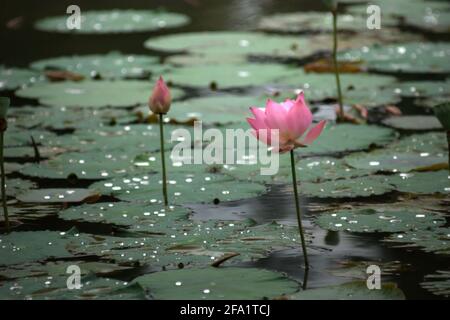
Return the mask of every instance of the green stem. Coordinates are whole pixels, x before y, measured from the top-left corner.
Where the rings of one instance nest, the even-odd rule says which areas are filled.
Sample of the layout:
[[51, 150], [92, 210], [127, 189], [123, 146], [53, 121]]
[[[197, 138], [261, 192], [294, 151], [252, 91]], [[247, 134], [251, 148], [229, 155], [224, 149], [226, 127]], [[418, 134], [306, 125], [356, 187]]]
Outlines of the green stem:
[[300, 234], [303, 253], [305, 266], [305, 269], [309, 269], [309, 265], [306, 247], [306, 245], [303, 228], [302, 224], [300, 206], [298, 194], [297, 183], [295, 164], [295, 160], [294, 151], [292, 150], [290, 151], [291, 163], [292, 175], [293, 181], [293, 185], [295, 200], [297, 218], [298, 222], [298, 226]]
[[6, 190], [5, 186], [6, 184], [3, 153], [4, 135], [4, 131], [0, 132], [0, 162], [1, 178], [1, 182], [2, 204], [4, 213], [5, 227], [7, 232], [9, 233], [10, 227], [9, 219], [8, 214], [8, 210], [6, 200]]
[[167, 187], [166, 169], [165, 162], [164, 140], [163, 120], [164, 114], [159, 114], [160, 135], [160, 148], [161, 152], [162, 172], [162, 177], [164, 202], [165, 206], [168, 206]]
[[338, 62], [337, 56], [338, 44], [338, 40], [337, 36], [338, 32], [337, 27], [337, 18], [338, 14], [336, 9], [332, 11], [333, 19], [333, 58], [334, 70], [336, 81], [338, 97], [339, 112], [338, 119], [342, 121], [344, 118], [344, 114], [343, 103], [341, 87]]
[[448, 151], [448, 158], [449, 174], [450, 172], [450, 130], [447, 131], [447, 135]]

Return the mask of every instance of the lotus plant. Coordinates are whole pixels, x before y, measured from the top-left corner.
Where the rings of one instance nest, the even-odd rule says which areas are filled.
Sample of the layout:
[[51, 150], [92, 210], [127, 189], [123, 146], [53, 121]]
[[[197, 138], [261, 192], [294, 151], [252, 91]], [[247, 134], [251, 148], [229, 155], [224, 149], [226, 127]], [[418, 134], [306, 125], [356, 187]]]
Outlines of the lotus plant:
[[152, 95], [150, 97], [148, 103], [150, 110], [155, 114], [159, 115], [160, 141], [160, 146], [162, 169], [162, 179], [163, 191], [164, 203], [166, 207], [168, 205], [167, 186], [167, 182], [164, 149], [164, 115], [169, 111], [171, 103], [171, 96], [170, 91], [162, 77], [160, 77], [153, 89]]
[[313, 117], [305, 101], [304, 94], [302, 91], [295, 100], [287, 100], [281, 103], [277, 103], [269, 99], [266, 104], [266, 108], [251, 107], [250, 109], [255, 118], [247, 118], [248, 122], [253, 129], [253, 134], [264, 143], [272, 147], [276, 147], [275, 152], [284, 153], [290, 152], [291, 168], [296, 211], [303, 253], [304, 258], [305, 268], [309, 270], [309, 265], [304, 234], [302, 223], [297, 184], [294, 149], [299, 148], [306, 147], [314, 142], [320, 135], [327, 121], [321, 121], [316, 125], [311, 128]]
[[9, 223], [8, 210], [6, 200], [6, 182], [4, 164], [4, 158], [3, 154], [4, 150], [4, 134], [7, 128], [6, 114], [10, 104], [10, 99], [6, 97], [0, 97], [0, 165], [1, 183], [2, 203], [4, 214], [4, 218], [5, 228], [8, 233], [10, 228]]

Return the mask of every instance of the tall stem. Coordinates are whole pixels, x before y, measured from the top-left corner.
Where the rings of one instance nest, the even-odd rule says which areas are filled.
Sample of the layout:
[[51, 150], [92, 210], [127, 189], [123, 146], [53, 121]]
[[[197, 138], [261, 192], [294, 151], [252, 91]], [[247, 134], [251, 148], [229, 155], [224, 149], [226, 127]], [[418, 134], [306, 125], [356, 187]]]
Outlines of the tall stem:
[[297, 186], [297, 182], [295, 164], [295, 160], [294, 151], [292, 150], [290, 151], [291, 163], [292, 175], [293, 181], [293, 185], [295, 200], [297, 218], [298, 222], [298, 226], [300, 234], [303, 253], [305, 266], [305, 269], [309, 269], [309, 265], [306, 247], [306, 245], [303, 228], [302, 224], [300, 206]]
[[10, 228], [10, 226], [8, 214], [8, 210], [6, 200], [6, 191], [5, 184], [6, 184], [3, 153], [4, 135], [4, 131], [0, 132], [0, 162], [1, 178], [1, 182], [2, 204], [4, 213], [5, 227], [7, 232], [9, 232]]
[[163, 193], [165, 206], [168, 206], [167, 187], [166, 169], [165, 162], [164, 140], [163, 120], [164, 114], [159, 114], [160, 135], [160, 149], [161, 153], [162, 173]]
[[450, 130], [447, 130], [447, 135], [448, 151], [448, 156], [449, 174], [450, 172]]
[[337, 58], [338, 42], [337, 33], [338, 35], [337, 24], [337, 18], [338, 14], [336, 9], [332, 11], [333, 21], [333, 58], [334, 70], [336, 81], [338, 97], [339, 112], [338, 119], [342, 121], [344, 118], [344, 114], [343, 103], [341, 87], [339, 72], [338, 60]]

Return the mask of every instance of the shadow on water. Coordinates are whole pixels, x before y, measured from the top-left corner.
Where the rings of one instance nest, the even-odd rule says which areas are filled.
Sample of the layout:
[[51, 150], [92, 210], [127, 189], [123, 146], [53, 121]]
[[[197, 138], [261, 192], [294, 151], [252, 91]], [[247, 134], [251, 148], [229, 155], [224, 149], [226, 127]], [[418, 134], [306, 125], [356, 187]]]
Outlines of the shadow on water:
[[[308, 247], [308, 253], [311, 267], [308, 276], [308, 289], [340, 284], [356, 279], [339, 275], [332, 271], [342, 270], [343, 263], [362, 263], [361, 271], [358, 275], [360, 280], [365, 280], [366, 272], [364, 262], [369, 262], [380, 266], [382, 273], [381, 282], [395, 282], [404, 292], [407, 299], [436, 299], [440, 298], [419, 287], [425, 275], [432, 273], [450, 262], [448, 258], [422, 252], [416, 249], [391, 248], [380, 241], [388, 234], [377, 233], [363, 234], [329, 231], [322, 229], [313, 223], [315, 214], [308, 211], [307, 205], [310, 199], [302, 197], [301, 203], [304, 227], [312, 239]], [[259, 223], [266, 223], [274, 221], [295, 226], [297, 225], [293, 195], [282, 186], [275, 186], [267, 195], [253, 199], [216, 205], [194, 205], [190, 206], [195, 212], [193, 219], [202, 220], [214, 219], [229, 220], [234, 220], [250, 218]], [[244, 263], [239, 266], [258, 267], [283, 272], [303, 284], [305, 272], [300, 244], [299, 248], [273, 252], [269, 257], [253, 262]], [[399, 270], [385, 275], [383, 271], [383, 264], [393, 262], [400, 266]]]

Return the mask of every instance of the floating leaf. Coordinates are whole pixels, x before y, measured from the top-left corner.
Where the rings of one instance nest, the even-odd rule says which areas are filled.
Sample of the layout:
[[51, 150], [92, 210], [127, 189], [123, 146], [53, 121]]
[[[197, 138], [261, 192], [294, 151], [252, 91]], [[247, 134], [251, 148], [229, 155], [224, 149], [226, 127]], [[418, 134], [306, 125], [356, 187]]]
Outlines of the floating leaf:
[[328, 230], [337, 231], [362, 232], [402, 232], [410, 230], [424, 229], [441, 226], [445, 224], [445, 218], [435, 213], [429, 211], [417, 210], [406, 208], [402, 210], [398, 208], [392, 209], [388, 206], [378, 206], [374, 208], [351, 210], [337, 211], [320, 215], [315, 221], [320, 227]]
[[[332, 14], [328, 12], [295, 12], [293, 13], [281, 13], [263, 17], [260, 22], [258, 28], [265, 31], [291, 33], [295, 33], [313, 31], [324, 31], [331, 32], [333, 29], [333, 23]], [[340, 14], [337, 21], [340, 32], [353, 31], [359, 32], [367, 27], [367, 18], [362, 15]], [[392, 25], [397, 23], [396, 19], [386, 18], [383, 22], [383, 26]]]
[[440, 296], [449, 297], [450, 295], [450, 271], [443, 271], [439, 270], [434, 274], [426, 275], [424, 281], [420, 285], [427, 290], [436, 295]]
[[429, 172], [401, 173], [391, 176], [387, 176], [389, 183], [396, 187], [394, 188], [399, 191], [404, 192], [419, 194], [431, 194], [435, 193], [446, 194], [448, 195], [450, 192], [450, 178], [447, 170], [439, 170], [441, 171]]
[[81, 29], [69, 29], [67, 26], [67, 16], [61, 16], [46, 18], [38, 21], [35, 25], [37, 29], [45, 31], [67, 33], [94, 34], [119, 33], [127, 33], [151, 31], [157, 31], [162, 29], [178, 27], [185, 25], [189, 22], [189, 18], [181, 14], [158, 11], [142, 10], [106, 10], [102, 11], [83, 11], [81, 18]]
[[118, 202], [116, 203], [109, 203], [87, 204], [70, 208], [59, 212], [59, 217], [66, 220], [70, 220], [100, 223], [106, 223], [130, 228], [129, 231], [135, 231], [143, 233], [162, 234], [166, 234], [176, 227], [175, 221], [187, 219], [191, 210], [179, 207], [165, 207], [156, 203], [155, 205]]
[[[129, 81], [96, 81], [68, 82], [39, 84], [31, 87], [19, 90], [15, 93], [20, 97], [38, 99], [41, 104], [52, 106], [64, 106], [68, 108], [79, 107], [130, 107], [147, 102], [152, 84], [144, 81]], [[172, 98], [176, 99], [182, 95], [182, 91], [175, 89], [171, 89]]]
[[300, 184], [300, 192], [305, 195], [313, 197], [326, 198], [339, 198], [368, 197], [376, 195], [380, 195], [392, 191], [392, 187], [388, 182], [386, 178], [382, 176], [373, 176], [360, 177], [349, 179], [344, 179], [333, 181], [327, 181], [319, 183], [314, 183], [306, 182]]
[[433, 73], [437, 74], [442, 73], [449, 73], [450, 69], [445, 62], [450, 54], [450, 44], [442, 42], [435, 43], [412, 42], [408, 43], [368, 47], [347, 51], [340, 54], [340, 59], [347, 61], [364, 61], [370, 70], [393, 73]]
[[52, 231], [30, 231], [28, 232], [14, 232], [0, 237], [0, 250], [2, 259], [0, 261], [0, 265], [13, 265], [28, 262], [45, 260], [51, 257], [60, 258], [69, 257], [73, 256], [66, 247], [71, 236]]
[[126, 300], [145, 299], [145, 292], [138, 286], [127, 286], [126, 282], [113, 279], [95, 277], [91, 275], [81, 278], [82, 287], [77, 290], [72, 290], [67, 287], [67, 275], [54, 277], [41, 277], [25, 278], [7, 282], [0, 288], [0, 294], [3, 299], [10, 299], [14, 300], [21, 299], [46, 300], [64, 300], [68, 299], [77, 300], [92, 300], [96, 299], [109, 300]]
[[345, 162], [352, 167], [358, 169], [362, 169], [378, 171], [395, 172], [408, 172], [414, 170], [420, 170], [429, 168], [440, 165], [445, 167], [447, 160], [442, 153], [436, 154], [431, 154], [427, 152], [418, 153], [414, 152], [399, 152], [388, 148], [382, 149], [367, 153], [356, 153], [345, 157]]
[[389, 243], [396, 247], [418, 247], [427, 252], [432, 252], [438, 254], [450, 254], [450, 228], [434, 228], [429, 230], [423, 229], [415, 231], [409, 231], [404, 233], [392, 235], [384, 240]]
[[232, 299], [243, 300], [252, 299], [254, 300], [273, 297], [283, 294], [290, 294], [294, 292], [298, 289], [298, 284], [294, 281], [284, 277], [278, 273], [261, 269], [249, 268], [200, 268], [198, 269], [190, 269], [160, 272], [142, 276], [134, 280], [146, 289], [148, 289], [156, 299], [206, 299], [208, 300], [213, 299], [217, 300]]
[[[173, 173], [168, 176], [168, 195], [171, 203], [181, 204], [218, 201], [223, 202], [244, 199], [254, 197], [266, 191], [266, 189], [263, 185], [249, 182], [236, 184], [234, 180], [226, 176], [222, 175], [203, 173], [204, 174]], [[92, 189], [97, 191], [104, 195], [108, 195], [116, 197], [122, 200], [131, 200], [148, 201], [152, 200], [161, 201], [162, 197], [161, 186], [161, 181], [159, 176], [138, 175], [132, 175], [96, 183], [91, 186]]]
[[17, 178], [13, 179], [8, 179], [6, 182], [6, 195], [10, 197], [14, 197], [21, 193], [22, 193], [37, 186], [36, 185], [36, 184], [30, 181]]
[[[381, 88], [393, 86], [395, 78], [389, 76], [366, 74], [342, 74], [340, 78], [342, 87], [343, 101], [347, 104], [361, 104], [370, 107], [385, 104], [388, 102], [393, 103], [398, 102], [398, 97], [393, 91], [382, 91]], [[336, 81], [333, 74], [298, 72], [286, 74], [277, 81], [277, 86], [294, 86], [295, 90], [280, 88], [280, 95], [290, 97], [300, 90], [304, 90], [306, 98], [310, 101], [321, 101], [327, 99], [337, 99]]]
[[203, 122], [203, 124], [224, 124], [232, 122], [240, 122], [247, 116], [249, 116], [249, 107], [251, 106], [264, 104], [264, 99], [259, 99], [259, 103], [253, 96], [217, 95], [219, 96], [215, 96], [189, 99], [174, 103], [171, 107], [170, 112], [167, 116], [180, 122], [185, 122], [189, 120], [199, 120]]
[[369, 290], [365, 281], [357, 281], [334, 286], [304, 290], [289, 296], [288, 298], [292, 300], [404, 300], [405, 297], [402, 291], [393, 283], [382, 283], [382, 286], [381, 290]]
[[35, 84], [44, 80], [44, 78], [36, 72], [29, 70], [25, 69], [13, 68], [8, 68], [0, 65], [0, 91], [7, 90], [13, 90]]
[[319, 138], [318, 141], [307, 148], [300, 150], [301, 155], [320, 154], [329, 154], [334, 153], [360, 150], [369, 148], [371, 146], [381, 146], [385, 145], [394, 139], [395, 135], [391, 129], [370, 125], [360, 125], [344, 124], [332, 125], [328, 124]]
[[216, 54], [237, 56], [238, 55], [249, 55], [270, 56], [288, 58], [295, 58], [299, 59], [313, 54], [317, 48], [313, 47], [314, 41], [307, 37], [299, 37], [267, 35], [262, 33], [250, 32], [230, 32], [216, 31], [214, 32], [195, 32], [161, 36], [148, 39], [144, 44], [145, 48], [170, 53], [187, 53], [205, 55], [218, 55]]
[[112, 52], [105, 55], [99, 55], [67, 56], [52, 58], [36, 61], [31, 64], [31, 68], [42, 71], [47, 70], [64, 70], [85, 76], [86, 77], [106, 79], [135, 78], [148, 78], [150, 74], [160, 73], [162, 67], [158, 65], [158, 58], [154, 57], [141, 55], [123, 54], [116, 52]]
[[17, 196], [17, 199], [22, 202], [50, 203], [67, 203], [74, 202], [74, 203], [86, 201], [90, 198], [98, 196], [94, 191], [87, 189], [76, 188], [70, 189], [49, 189], [43, 188], [41, 189], [37, 189], [26, 192]]
[[229, 64], [231, 65], [222, 64], [199, 66], [193, 66], [174, 69], [165, 74], [165, 79], [175, 84], [188, 87], [209, 87], [215, 89], [220, 89], [251, 86], [261, 86], [270, 83], [274, 83], [279, 78], [288, 73], [292, 73], [292, 68], [287, 67], [279, 64], [249, 64]]
[[93, 152], [87, 153], [65, 153], [54, 159], [39, 163], [32, 163], [25, 166], [19, 171], [26, 176], [49, 178], [52, 179], [106, 179], [118, 176], [122, 176], [137, 171], [138, 168], [134, 166], [134, 156], [123, 152], [109, 152], [107, 153]]
[[415, 131], [426, 130], [432, 130], [441, 129], [442, 126], [438, 119], [434, 116], [411, 115], [409, 116], [400, 116], [390, 117], [383, 120], [383, 124], [396, 129], [403, 130], [411, 130]]

